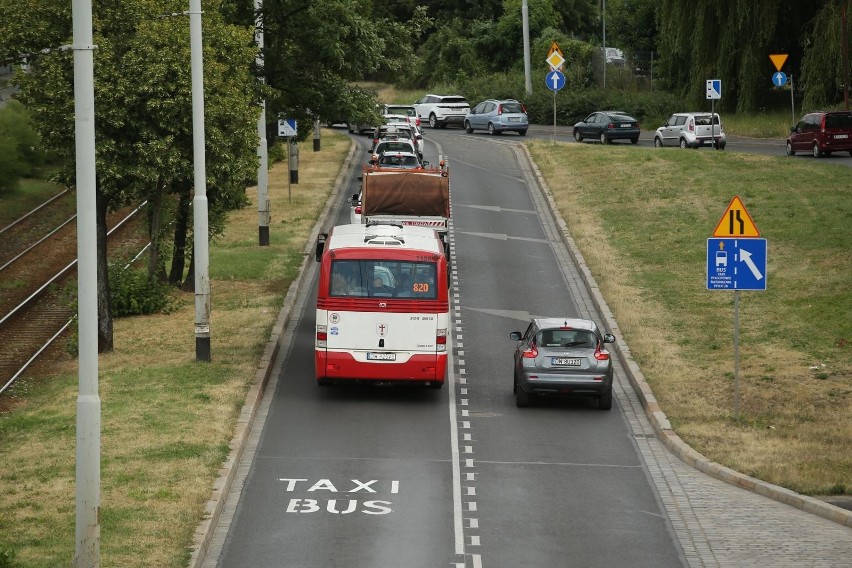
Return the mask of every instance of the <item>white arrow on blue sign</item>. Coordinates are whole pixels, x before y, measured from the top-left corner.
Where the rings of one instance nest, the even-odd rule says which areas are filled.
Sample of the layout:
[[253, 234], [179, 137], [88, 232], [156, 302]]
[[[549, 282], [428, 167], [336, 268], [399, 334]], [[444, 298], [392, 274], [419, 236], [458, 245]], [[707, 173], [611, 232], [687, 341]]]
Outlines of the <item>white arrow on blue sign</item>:
[[557, 91], [562, 89], [565, 85], [566, 79], [564, 74], [557, 70], [554, 70], [547, 74], [546, 79], [546, 84], [549, 89], [553, 91]]
[[780, 87], [786, 84], [787, 80], [787, 76], [784, 72], [778, 71], [772, 75], [772, 81], [775, 86]]
[[767, 240], [760, 238], [709, 238], [707, 242], [707, 290], [766, 290]]

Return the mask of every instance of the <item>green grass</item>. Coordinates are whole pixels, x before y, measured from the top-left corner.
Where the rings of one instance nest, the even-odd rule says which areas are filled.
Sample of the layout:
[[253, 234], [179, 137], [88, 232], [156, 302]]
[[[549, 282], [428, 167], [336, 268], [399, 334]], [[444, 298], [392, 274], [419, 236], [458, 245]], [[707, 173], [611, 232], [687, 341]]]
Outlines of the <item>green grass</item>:
[[20, 181], [18, 187], [6, 192], [0, 192], [0, 228], [4, 227], [19, 217], [35, 208], [51, 197], [61, 192], [64, 188], [46, 180], [25, 178]]
[[[814, 161], [730, 153], [551, 144], [537, 141], [529, 145], [623, 332], [661, 404], [682, 437], [713, 460], [805, 493], [828, 493], [833, 485], [848, 484], [852, 463], [852, 292], [848, 283], [852, 269], [852, 175], [846, 166]], [[740, 356], [743, 406], [740, 422], [733, 420], [732, 395], [733, 292], [706, 290], [706, 243], [734, 195], [739, 195], [768, 244], [767, 291], [740, 293]], [[767, 432], [778, 439], [767, 443]]]

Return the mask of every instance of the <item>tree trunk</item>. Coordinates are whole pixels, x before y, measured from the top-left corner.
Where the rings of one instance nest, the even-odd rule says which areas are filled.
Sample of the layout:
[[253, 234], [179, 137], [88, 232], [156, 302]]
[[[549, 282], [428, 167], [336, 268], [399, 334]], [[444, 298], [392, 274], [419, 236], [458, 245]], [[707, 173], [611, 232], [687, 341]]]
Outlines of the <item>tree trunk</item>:
[[187, 292], [195, 292], [195, 279], [194, 274], [195, 270], [194, 261], [194, 247], [190, 254], [189, 268], [186, 279], [180, 289]]
[[162, 281], [166, 280], [164, 268], [160, 259], [162, 204], [164, 182], [161, 178], [157, 183], [153, 193], [149, 199], [148, 216], [149, 238], [150, 244], [148, 260], [148, 280], [156, 278]]
[[111, 297], [109, 285], [107, 239], [107, 217], [108, 201], [99, 188], [96, 193], [97, 241], [97, 298], [98, 320], [98, 353], [112, 352], [114, 348], [113, 341], [113, 323]]
[[176, 213], [174, 237], [172, 262], [168, 280], [171, 285], [178, 285], [182, 282], [183, 274], [185, 267], [185, 252], [189, 212], [189, 194], [181, 194], [178, 205], [178, 209]]

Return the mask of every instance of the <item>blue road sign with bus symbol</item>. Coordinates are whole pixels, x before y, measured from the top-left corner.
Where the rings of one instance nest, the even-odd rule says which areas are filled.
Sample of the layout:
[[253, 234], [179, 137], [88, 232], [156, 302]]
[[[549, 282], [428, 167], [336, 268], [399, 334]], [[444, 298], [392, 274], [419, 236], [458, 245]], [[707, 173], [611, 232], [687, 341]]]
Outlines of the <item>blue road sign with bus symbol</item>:
[[707, 289], [712, 290], [766, 290], [767, 240], [760, 238], [709, 238], [707, 242]]

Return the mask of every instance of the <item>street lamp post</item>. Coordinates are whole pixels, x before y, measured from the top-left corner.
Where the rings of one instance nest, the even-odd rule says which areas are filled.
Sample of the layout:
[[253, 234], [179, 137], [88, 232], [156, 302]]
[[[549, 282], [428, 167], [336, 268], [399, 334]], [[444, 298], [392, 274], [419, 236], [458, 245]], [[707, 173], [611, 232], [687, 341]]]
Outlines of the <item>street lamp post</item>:
[[193, 254], [195, 286], [195, 321], [196, 361], [210, 362], [211, 358], [209, 261], [208, 224], [208, 202], [206, 191], [205, 141], [204, 116], [201, 0], [189, 0], [190, 39], [191, 49], [191, 73], [194, 181], [193, 215], [194, 227], [194, 250]]

